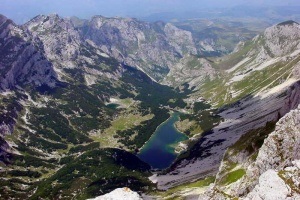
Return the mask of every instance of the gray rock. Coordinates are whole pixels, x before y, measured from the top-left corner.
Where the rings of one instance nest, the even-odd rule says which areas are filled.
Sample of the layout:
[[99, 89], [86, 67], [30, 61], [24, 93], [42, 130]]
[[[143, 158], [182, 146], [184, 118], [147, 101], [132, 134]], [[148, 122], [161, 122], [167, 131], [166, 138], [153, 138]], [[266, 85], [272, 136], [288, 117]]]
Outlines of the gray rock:
[[259, 183], [253, 190], [253, 191], [248, 194], [246, 198], [243, 199], [247, 200], [251, 200], [255, 199], [256, 200], [277, 200], [290, 199], [291, 194], [291, 190], [285, 183], [278, 175], [274, 170], [270, 169], [264, 173], [259, 177]]
[[82, 34], [85, 39], [93, 41], [98, 46], [107, 54], [126, 64], [140, 69], [157, 80], [163, 78], [178, 60], [186, 54], [196, 54], [197, 52], [191, 33], [178, 28], [170, 24], [165, 24], [160, 22], [152, 23], [143, 22], [130, 18], [107, 18], [100, 16], [94, 16], [88, 24], [81, 28]]
[[31, 35], [12, 22], [12, 21], [3, 16], [0, 16], [0, 71], [1, 69], [0, 89], [4, 90], [15, 87], [19, 83], [25, 84], [28, 83], [34, 84], [36, 86], [47, 85], [50, 87], [54, 87], [56, 83], [56, 78], [57, 76], [53, 69], [52, 65], [45, 57], [43, 53], [43, 48], [42, 44], [39, 39]]

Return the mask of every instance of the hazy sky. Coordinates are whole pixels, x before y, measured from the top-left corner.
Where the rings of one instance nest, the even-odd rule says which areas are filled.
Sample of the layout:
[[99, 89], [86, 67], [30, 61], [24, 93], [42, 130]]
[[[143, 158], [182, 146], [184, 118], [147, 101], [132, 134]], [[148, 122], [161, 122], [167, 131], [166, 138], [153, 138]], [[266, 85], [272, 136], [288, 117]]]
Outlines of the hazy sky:
[[300, 5], [300, 0], [0, 0], [0, 13], [14, 20], [18, 23], [22, 23], [39, 14], [45, 14], [56, 13], [64, 17], [71, 16], [77, 16], [81, 18], [89, 18], [94, 15], [113, 16], [122, 16], [143, 17], [154, 13], [165, 12], [196, 11], [194, 10], [210, 7], [229, 7], [237, 5]]

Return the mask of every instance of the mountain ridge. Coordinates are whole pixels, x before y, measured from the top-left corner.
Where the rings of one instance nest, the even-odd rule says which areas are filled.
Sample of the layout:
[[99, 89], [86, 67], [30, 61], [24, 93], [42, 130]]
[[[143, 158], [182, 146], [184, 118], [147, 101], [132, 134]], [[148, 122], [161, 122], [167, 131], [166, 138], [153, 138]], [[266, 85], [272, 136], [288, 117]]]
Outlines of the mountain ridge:
[[[1, 75], [3, 78], [1, 81], [1, 89], [4, 90], [15, 86], [17, 82], [33, 82], [35, 86], [40, 86], [45, 84], [51, 87], [55, 86], [56, 79], [56, 75], [52, 68], [51, 63], [44, 57], [43, 53], [43, 49], [39, 40], [39, 39], [33, 37], [21, 29], [10, 20], [3, 16], [0, 17], [1, 29], [1, 68], [2, 72]], [[31, 72], [27, 70], [31, 70], [32, 76], [37, 76], [32, 78], [29, 76], [27, 79], [25, 75]], [[40, 69], [40, 65], [41, 66], [45, 67]], [[35, 65], [33, 67], [30, 65]]]
[[[265, 32], [248, 42], [241, 43], [233, 53], [224, 58], [204, 58], [198, 55], [191, 33], [161, 22], [153, 23], [144, 23], [131, 18], [108, 18], [97, 16], [90, 21], [73, 21], [76, 19], [64, 19], [56, 15], [45, 16], [40, 15], [22, 26], [16, 25], [4, 17], [0, 17], [0, 52], [10, 45], [10, 52], [1, 55], [9, 61], [0, 65], [5, 73], [1, 76], [0, 111], [1, 150], [0, 155], [2, 162], [0, 173], [2, 175], [0, 193], [9, 199], [13, 193], [19, 200], [28, 193], [32, 199], [43, 198], [89, 198], [107, 193], [118, 187], [130, 187], [135, 191], [148, 192], [156, 187], [160, 189], [168, 189], [178, 185], [218, 174], [216, 180], [222, 179], [222, 166], [226, 161], [223, 155], [239, 141], [254, 131], [268, 129], [269, 125], [276, 122], [291, 110], [297, 108], [300, 100], [299, 66], [300, 58], [299, 24], [290, 22], [268, 28]], [[169, 169], [151, 177], [152, 183], [146, 178], [151, 175], [149, 165], [139, 160], [134, 154], [147, 141], [158, 126], [169, 117], [171, 110], [185, 111], [182, 118], [195, 125], [197, 133], [192, 135], [183, 130], [189, 137], [188, 146]], [[158, 80], [168, 73], [166, 84], [174, 84], [174, 88], [159, 84], [152, 77]], [[217, 109], [196, 108], [204, 99]], [[16, 62], [9, 60], [15, 52]], [[211, 124], [207, 127], [203, 126], [203, 122]], [[155, 46], [146, 46], [153, 41]], [[253, 148], [261, 147], [256, 142]], [[244, 171], [236, 168], [243, 175]], [[134, 54], [140, 50], [142, 54]], [[259, 186], [255, 191], [260, 191]]]

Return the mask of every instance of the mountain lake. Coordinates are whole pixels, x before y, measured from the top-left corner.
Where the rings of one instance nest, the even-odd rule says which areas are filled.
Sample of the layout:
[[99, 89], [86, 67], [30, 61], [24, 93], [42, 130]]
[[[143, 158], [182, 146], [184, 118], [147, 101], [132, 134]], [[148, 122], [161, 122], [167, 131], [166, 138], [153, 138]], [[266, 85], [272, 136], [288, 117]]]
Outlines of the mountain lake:
[[180, 132], [175, 128], [175, 124], [179, 119], [180, 113], [175, 112], [171, 114], [170, 118], [163, 123], [157, 128], [155, 132], [149, 140], [143, 147], [137, 156], [142, 160], [147, 163], [155, 169], [164, 169], [170, 166], [177, 156], [175, 149], [179, 142], [189, 139], [186, 135]]

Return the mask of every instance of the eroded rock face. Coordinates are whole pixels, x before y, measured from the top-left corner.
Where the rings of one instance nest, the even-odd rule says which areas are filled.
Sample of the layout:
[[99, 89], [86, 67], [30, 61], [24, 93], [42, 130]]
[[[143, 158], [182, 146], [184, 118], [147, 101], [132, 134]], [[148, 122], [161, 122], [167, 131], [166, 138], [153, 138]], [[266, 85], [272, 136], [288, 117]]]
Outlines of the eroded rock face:
[[61, 80], [66, 80], [65, 75], [62, 69], [84, 68], [87, 75], [85, 78], [88, 84], [93, 84], [96, 78], [95, 74], [102, 76], [101, 71], [96, 73], [92, 73], [87, 68], [92, 65], [101, 65], [96, 61], [102, 58], [113, 57], [118, 61], [127, 65], [138, 68], [146, 73], [152, 78], [158, 80], [168, 73], [168, 72], [179, 59], [185, 55], [190, 54], [197, 54], [197, 50], [194, 43], [191, 33], [178, 28], [170, 24], [141, 22], [135, 19], [127, 18], [107, 18], [100, 16], [94, 16], [91, 20], [80, 23], [71, 19], [64, 19], [56, 15], [50, 15], [48, 16], [40, 15], [31, 20], [23, 26], [35, 36], [39, 37], [43, 44], [47, 58], [52, 62]]
[[252, 192], [249, 193], [245, 199], [246, 200], [250, 200], [254, 199], [261, 200], [272, 200], [279, 199], [277, 200], [284, 199], [292, 199], [290, 198], [289, 198], [291, 194], [291, 190], [285, 183], [278, 175], [274, 170], [270, 169], [264, 173], [259, 177], [259, 181], [258, 185], [254, 188]]
[[271, 55], [275, 57], [285, 55], [298, 49], [300, 49], [299, 38], [300, 40], [300, 27], [298, 23], [292, 21], [288, 21], [266, 29], [264, 33], [265, 41], [265, 49], [268, 50]]
[[[246, 200], [255, 199], [262, 199], [266, 200], [277, 199], [300, 199], [300, 192], [299, 188], [300, 184], [300, 156], [299, 152], [300, 144], [300, 106], [297, 108], [291, 111], [283, 117], [277, 122], [275, 130], [265, 139], [264, 143], [260, 149], [257, 157], [255, 161], [251, 163], [248, 163], [248, 167], [246, 169], [246, 174], [239, 180], [225, 187], [222, 187], [215, 185], [206, 193], [199, 197], [199, 199], [203, 199], [207, 198], [212, 199], [228, 199], [228, 197], [239, 197]], [[223, 194], [219, 192], [223, 190]], [[221, 194], [223, 197], [219, 198]]]
[[43, 48], [42, 44], [38, 38], [34, 37], [20, 28], [10, 20], [3, 16], [0, 16], [0, 69], [1, 73], [0, 84], [0, 89], [4, 90], [15, 87], [19, 83], [25, 84], [30, 82], [36, 86], [46, 85], [50, 87], [54, 87], [56, 83], [56, 74], [53, 69], [52, 64], [47, 60], [43, 54]]
[[107, 54], [115, 58], [119, 61], [131, 66], [136, 67], [144, 71], [152, 77], [156, 79], [161, 79], [184, 54], [196, 54], [197, 52], [191, 33], [178, 28], [170, 24], [159, 23], [149, 23], [143, 22], [130, 18], [107, 18], [100, 16], [95, 16], [82, 29], [83, 38], [93, 41], [98, 46]]
[[[294, 179], [289, 187], [291, 188], [295, 187], [295, 188], [299, 187], [299, 181], [296, 181], [300, 172], [298, 164], [300, 157], [300, 105], [297, 109], [293, 110], [277, 122], [275, 131], [269, 135], [269, 136], [265, 141], [262, 147], [259, 151], [257, 158], [254, 164], [249, 166], [248, 169], [246, 179], [251, 177], [252, 181], [252, 185], [257, 182], [257, 177], [261, 177], [265, 172], [269, 170], [273, 170], [280, 175], [281, 179], [285, 180], [286, 184], [288, 182], [284, 175], [284, 174], [292, 172], [290, 179]], [[289, 196], [293, 195], [293, 192], [299, 193], [300, 191], [292, 191]], [[252, 188], [250, 183], [248, 188]], [[255, 187], [263, 187], [259, 185]]]
[[110, 59], [108, 55], [103, 52], [95, 43], [89, 40], [86, 41], [80, 33], [75, 27], [71, 19], [66, 19], [62, 18], [57, 15], [51, 15], [47, 16], [43, 15], [39, 15], [28, 22], [23, 26], [24, 28], [40, 39], [45, 49], [45, 55], [53, 64], [54, 68], [57, 73], [60, 80], [67, 82], [72, 79], [68, 73], [67, 75], [66, 70], [79, 70], [84, 72], [84, 79], [87, 85], [93, 85], [100, 79], [118, 79], [120, 76], [120, 64], [116, 62], [115, 64], [115, 68], [112, 68], [106, 64], [107, 60]]
[[79, 33], [75, 29], [70, 20], [65, 19], [61, 18], [57, 15], [52, 15], [47, 16], [43, 15], [40, 15], [27, 22], [23, 27], [31, 32], [35, 36], [39, 37], [43, 43], [44, 48], [47, 56], [49, 60], [56, 62], [64, 62], [61, 64], [65, 67], [70, 68], [75, 67], [73, 62], [78, 56], [79, 52], [81, 43], [81, 39]]
[[188, 83], [190, 88], [196, 88], [198, 89], [204, 81], [208, 79], [212, 80], [216, 78], [218, 74], [217, 70], [212, 67], [212, 63], [208, 60], [204, 58], [197, 58], [196, 56], [188, 55], [183, 57], [180, 61], [171, 68], [170, 71], [167, 76], [163, 79], [162, 83], [167, 85], [171, 85], [175, 87], [182, 85], [185, 83]]
[[175, 50], [182, 55], [187, 54], [185, 53], [193, 54], [197, 54], [197, 50], [195, 46], [193, 38], [191, 32], [180, 29], [173, 25], [169, 23], [167, 23], [164, 28], [164, 31], [171, 46], [175, 47]]
[[124, 200], [142, 200], [141, 196], [136, 192], [133, 191], [128, 188], [118, 188], [107, 194], [97, 197], [93, 199], [88, 199], [91, 200]]
[[255, 167], [258, 171], [257, 172], [261, 174], [269, 169], [274, 169], [278, 170], [291, 165], [293, 160], [300, 160], [300, 107], [297, 109], [292, 111], [280, 120], [276, 125], [276, 130], [268, 138], [260, 150], [257, 159], [255, 163]]

